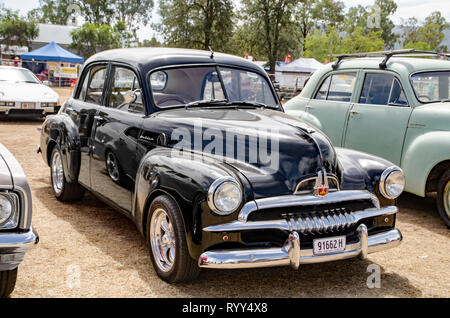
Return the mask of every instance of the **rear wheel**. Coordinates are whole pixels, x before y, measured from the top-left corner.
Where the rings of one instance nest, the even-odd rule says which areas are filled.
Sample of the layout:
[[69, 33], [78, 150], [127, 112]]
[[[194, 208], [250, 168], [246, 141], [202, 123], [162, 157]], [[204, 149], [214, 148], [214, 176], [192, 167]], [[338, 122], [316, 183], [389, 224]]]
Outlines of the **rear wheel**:
[[16, 267], [16, 269], [8, 271], [0, 271], [0, 298], [4, 298], [9, 296], [13, 291], [15, 287], [17, 276], [18, 269]]
[[168, 282], [173, 283], [187, 281], [195, 279], [198, 275], [200, 271], [196, 260], [192, 259], [188, 251], [185, 234], [184, 225], [179, 207], [173, 199], [165, 194], [156, 198], [151, 204], [147, 222], [147, 237], [149, 245], [151, 260], [156, 271], [159, 277]]
[[445, 224], [450, 228], [450, 170], [447, 170], [442, 176], [439, 181], [438, 185], [437, 198], [437, 205], [439, 213]]
[[64, 173], [64, 169], [60, 147], [57, 144], [53, 149], [50, 164], [52, 189], [57, 199], [61, 201], [74, 201], [82, 198], [84, 194], [84, 189], [76, 182], [69, 183], [66, 179]]

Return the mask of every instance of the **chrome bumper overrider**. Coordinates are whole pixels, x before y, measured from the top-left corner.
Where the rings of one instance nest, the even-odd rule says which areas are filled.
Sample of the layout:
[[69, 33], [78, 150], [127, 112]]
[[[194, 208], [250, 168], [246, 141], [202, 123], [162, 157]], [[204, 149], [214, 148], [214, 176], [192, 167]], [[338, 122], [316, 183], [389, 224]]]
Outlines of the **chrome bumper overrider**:
[[0, 232], [0, 271], [9, 270], [16, 268], [23, 260], [26, 252], [29, 248], [38, 243], [39, 240], [38, 235], [32, 227], [29, 231], [21, 233]]
[[339, 260], [356, 257], [365, 258], [368, 254], [398, 246], [402, 240], [402, 236], [399, 230], [395, 229], [369, 236], [366, 225], [362, 224], [357, 227], [359, 238], [359, 242], [347, 245], [344, 251], [333, 254], [321, 255], [314, 255], [313, 249], [300, 249], [300, 239], [299, 234], [295, 231], [291, 233], [285, 245], [280, 248], [264, 248], [223, 250], [209, 251], [202, 254], [199, 259], [199, 266], [204, 268], [221, 269], [256, 268], [262, 267], [285, 266], [290, 265], [293, 269], [298, 269], [300, 264], [319, 263]]

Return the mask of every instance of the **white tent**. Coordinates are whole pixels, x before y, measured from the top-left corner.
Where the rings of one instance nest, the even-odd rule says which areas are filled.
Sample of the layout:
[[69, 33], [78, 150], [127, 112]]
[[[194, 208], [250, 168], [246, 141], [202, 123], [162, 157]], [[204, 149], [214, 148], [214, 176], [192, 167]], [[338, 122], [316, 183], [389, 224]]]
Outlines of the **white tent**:
[[280, 87], [293, 88], [303, 88], [305, 82], [308, 77], [318, 69], [324, 65], [313, 58], [300, 58], [289, 63], [276, 67], [275, 76], [275, 80], [280, 83]]

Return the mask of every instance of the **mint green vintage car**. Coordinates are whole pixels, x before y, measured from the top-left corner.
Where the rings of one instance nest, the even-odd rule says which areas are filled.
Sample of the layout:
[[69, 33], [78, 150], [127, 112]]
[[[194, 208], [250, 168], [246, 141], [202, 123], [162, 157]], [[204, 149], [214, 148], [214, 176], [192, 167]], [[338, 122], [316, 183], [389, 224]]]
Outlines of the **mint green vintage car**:
[[350, 148], [380, 156], [400, 166], [406, 175], [406, 191], [423, 197], [429, 193], [437, 192], [437, 204], [439, 213], [446, 225], [450, 226], [450, 63], [444, 55], [428, 55], [426, 59], [399, 55], [418, 51], [404, 51], [377, 52], [366, 57], [355, 55], [340, 56], [336, 61], [325, 66], [313, 74], [301, 93], [284, 105], [286, 112], [312, 124], [325, 133], [336, 147]]

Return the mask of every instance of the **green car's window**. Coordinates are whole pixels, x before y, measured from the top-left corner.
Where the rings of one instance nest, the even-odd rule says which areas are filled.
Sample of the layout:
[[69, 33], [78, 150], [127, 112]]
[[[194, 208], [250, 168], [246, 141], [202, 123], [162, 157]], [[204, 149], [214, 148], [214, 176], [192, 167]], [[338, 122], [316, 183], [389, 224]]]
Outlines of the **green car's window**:
[[439, 71], [437, 72], [427, 72], [415, 74], [411, 77], [412, 86], [419, 101], [423, 103], [434, 102], [444, 100], [448, 100], [450, 97], [450, 83], [449, 79], [450, 75], [450, 71]]
[[370, 74], [370, 73], [365, 76], [363, 87], [359, 101], [359, 103], [364, 104], [386, 105], [397, 106], [407, 106], [408, 104], [407, 100], [401, 85], [397, 79], [392, 74], [382, 73], [376, 73]]
[[337, 74], [333, 74], [324, 81], [316, 95], [315, 99], [335, 101], [348, 102], [350, 101], [354, 85], [356, 78], [356, 73], [341, 73]]

